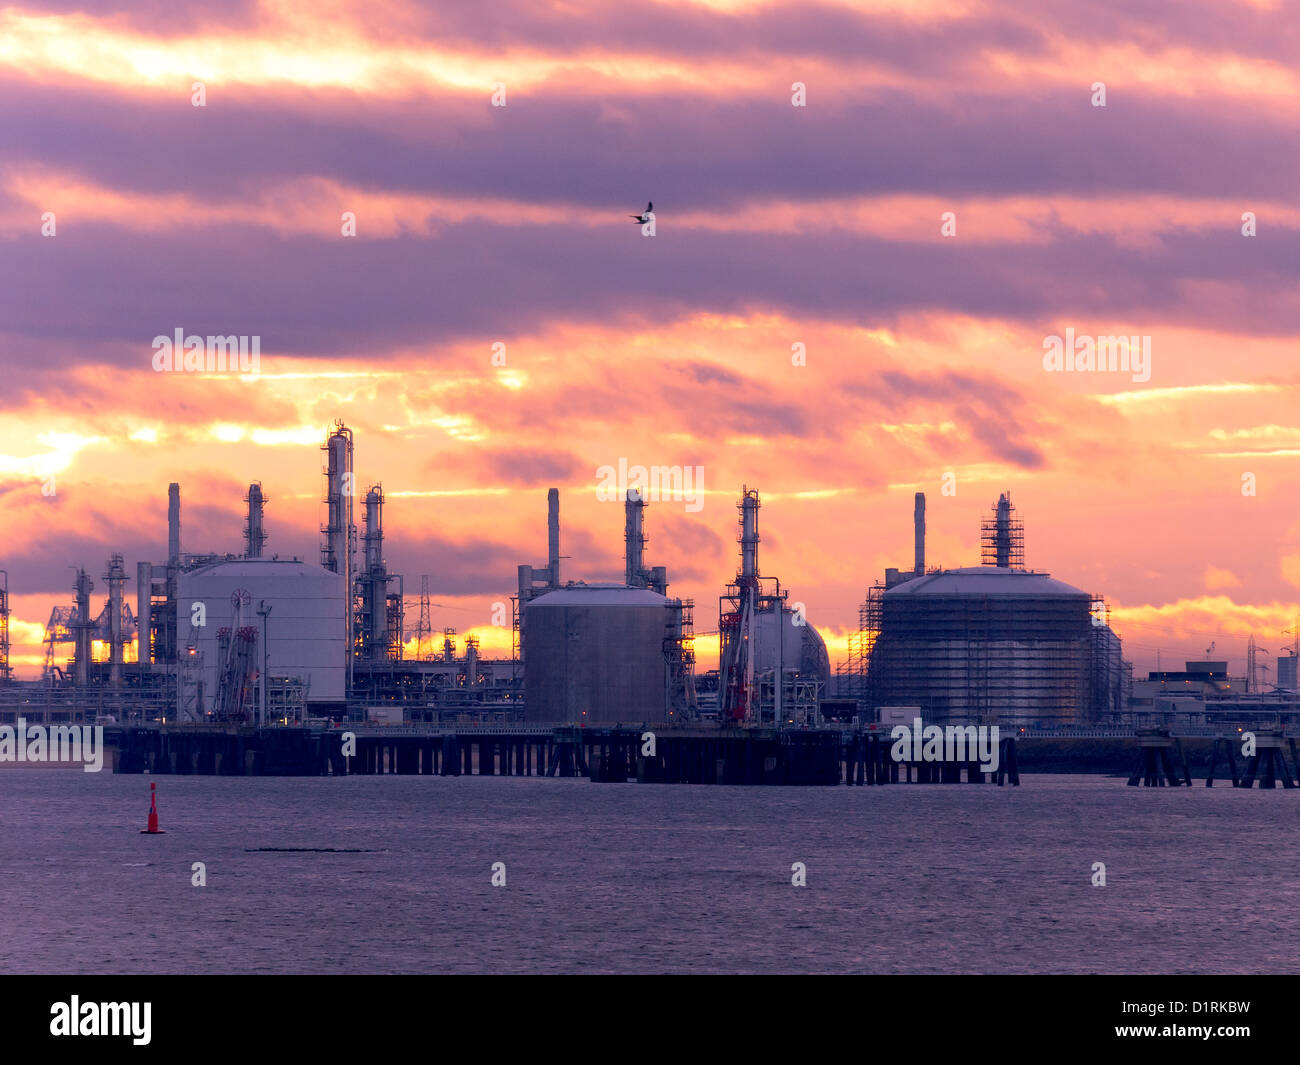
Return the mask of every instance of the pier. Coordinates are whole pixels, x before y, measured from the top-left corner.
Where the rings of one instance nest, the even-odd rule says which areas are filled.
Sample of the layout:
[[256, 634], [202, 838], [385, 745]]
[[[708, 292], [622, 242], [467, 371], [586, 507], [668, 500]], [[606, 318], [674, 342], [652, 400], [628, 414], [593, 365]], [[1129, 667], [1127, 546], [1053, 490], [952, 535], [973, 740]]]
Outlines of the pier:
[[213, 726], [118, 726], [105, 729], [114, 772], [191, 775], [256, 776], [431, 775], [582, 777], [601, 783], [719, 784], [792, 786], [879, 785], [894, 783], [1019, 783], [1014, 738], [1000, 740], [997, 771], [984, 773], [977, 762], [894, 762], [888, 734], [872, 730], [814, 729], [744, 729], [542, 726], [406, 726], [342, 728], [228, 728]]

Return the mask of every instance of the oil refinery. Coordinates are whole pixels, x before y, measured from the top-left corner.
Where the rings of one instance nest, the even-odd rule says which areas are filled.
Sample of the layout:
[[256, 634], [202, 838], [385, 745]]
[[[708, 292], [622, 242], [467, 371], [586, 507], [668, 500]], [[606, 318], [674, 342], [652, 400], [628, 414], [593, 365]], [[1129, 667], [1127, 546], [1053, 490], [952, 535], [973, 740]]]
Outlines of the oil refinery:
[[[915, 493], [912, 566], [889, 569], [869, 588], [841, 665], [833, 674], [825, 641], [789, 588], [759, 567], [759, 491], [743, 486], [737, 506], [738, 566], [730, 577], [718, 573], [717, 667], [696, 668], [695, 601], [670, 594], [667, 568], [647, 562], [647, 502], [635, 487], [623, 499], [623, 581], [561, 579], [560, 491], [547, 493], [547, 560], [518, 566], [516, 584], [496, 624], [509, 627], [510, 657], [484, 658], [477, 638], [444, 628], [435, 648], [428, 576], [421, 576], [418, 622], [408, 620], [405, 576], [390, 571], [385, 557], [384, 486], [356, 484], [353, 430], [336, 422], [321, 448], [323, 484], [319, 560], [267, 553], [267, 498], [259, 481], [246, 488], [242, 552], [189, 552], [183, 542], [181, 484], [168, 485], [165, 558], [136, 561], [134, 609], [125, 595], [128, 567], [121, 553], [110, 554], [101, 573], [107, 597], [97, 614], [91, 607], [95, 583], [86, 567], [75, 567], [70, 605], [54, 607], [46, 626], [44, 667], [39, 681], [16, 681], [9, 664], [10, 574], [0, 568], [0, 719], [43, 714], [47, 720], [272, 726], [364, 720], [393, 726], [463, 722], [610, 726], [669, 725], [778, 730], [885, 721], [890, 708], [909, 708], [934, 721], [1042, 727], [1117, 723], [1132, 715], [1195, 711], [1192, 662], [1181, 692], [1164, 672], [1135, 685], [1104, 597], [1025, 566], [1024, 527], [1005, 492], [980, 526], [980, 564], [947, 568], [926, 565], [926, 496]], [[1278, 679], [1293, 687], [1297, 650], [1278, 660]], [[1233, 692], [1224, 664], [1209, 700], [1253, 692]], [[1294, 709], [1295, 695], [1281, 686], [1273, 695]]]

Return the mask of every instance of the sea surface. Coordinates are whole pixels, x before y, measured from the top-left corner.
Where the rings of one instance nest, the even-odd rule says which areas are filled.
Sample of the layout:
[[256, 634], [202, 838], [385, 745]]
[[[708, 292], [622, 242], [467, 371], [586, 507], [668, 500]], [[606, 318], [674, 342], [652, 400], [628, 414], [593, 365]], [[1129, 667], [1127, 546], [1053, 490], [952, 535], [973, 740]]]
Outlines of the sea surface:
[[[1025, 776], [1022, 788], [964, 785], [804, 788], [592, 784], [584, 780], [458, 777], [246, 778], [119, 776], [62, 769], [0, 770], [0, 973], [613, 973], [617, 972], [782, 973], [1243, 973], [1300, 971], [1300, 791], [1129, 788], [1117, 777]], [[153, 779], [164, 836], [143, 835]], [[206, 865], [206, 887], [192, 886], [194, 862]], [[806, 887], [791, 885], [795, 862], [806, 865]], [[1095, 862], [1105, 862], [1106, 886], [1093, 887]], [[493, 863], [504, 863], [506, 884], [492, 886]]]

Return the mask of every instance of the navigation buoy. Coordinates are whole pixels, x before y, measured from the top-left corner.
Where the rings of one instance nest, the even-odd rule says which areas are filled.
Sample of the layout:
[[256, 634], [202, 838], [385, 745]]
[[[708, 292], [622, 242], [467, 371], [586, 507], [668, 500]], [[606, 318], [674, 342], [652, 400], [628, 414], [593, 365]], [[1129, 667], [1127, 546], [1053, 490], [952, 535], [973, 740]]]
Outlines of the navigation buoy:
[[141, 834], [165, 834], [158, 826], [158, 816], [156, 808], [156, 783], [151, 782], [151, 805], [147, 821], [147, 829], [141, 830]]

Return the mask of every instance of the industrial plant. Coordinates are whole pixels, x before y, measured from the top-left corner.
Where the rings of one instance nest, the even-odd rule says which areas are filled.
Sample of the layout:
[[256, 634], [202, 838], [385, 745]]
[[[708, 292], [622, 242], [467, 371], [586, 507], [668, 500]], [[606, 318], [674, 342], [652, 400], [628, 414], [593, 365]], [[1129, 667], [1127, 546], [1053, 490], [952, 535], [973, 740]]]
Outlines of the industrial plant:
[[[44, 668], [40, 682], [7, 684], [2, 705], [76, 720], [163, 721], [180, 724], [287, 725], [347, 717], [402, 722], [468, 714], [507, 717], [522, 710], [517, 661], [480, 659], [477, 640], [468, 636], [460, 654], [455, 630], [443, 629], [441, 650], [434, 647], [427, 577], [422, 578], [418, 627], [407, 633], [403, 576], [388, 573], [384, 552], [384, 492], [378, 482], [366, 489], [360, 537], [352, 515], [356, 487], [353, 432], [337, 423], [323, 446], [324, 511], [319, 564], [295, 556], [267, 555], [266, 500], [260, 482], [248, 485], [242, 553], [187, 552], [182, 546], [181, 485], [168, 486], [166, 559], [137, 562], [135, 613], [122, 596], [127, 572], [120, 553], [106, 562], [107, 602], [96, 617], [91, 614], [92, 579], [83, 567], [76, 570], [73, 605], [55, 608], [46, 627]], [[0, 595], [0, 633], [8, 634], [8, 585]], [[0, 678], [9, 679], [7, 637]], [[417, 644], [414, 656], [405, 651], [408, 635]]]
[[1294, 688], [1300, 642], [1278, 658], [1275, 690], [1260, 690], [1253, 639], [1246, 683], [1228, 678], [1226, 662], [1189, 663], [1186, 673], [1158, 672], [1135, 684], [1104, 598], [1025, 566], [1024, 526], [1006, 492], [981, 524], [980, 564], [948, 569], [926, 565], [926, 496], [915, 494], [913, 565], [889, 569], [867, 592], [845, 660], [832, 675], [826, 643], [788, 587], [759, 569], [759, 492], [745, 485], [737, 505], [738, 564], [732, 576], [718, 575], [718, 668], [696, 668], [694, 600], [670, 595], [667, 569], [647, 562], [646, 501], [635, 487], [623, 499], [623, 580], [561, 579], [559, 490], [547, 493], [547, 561], [518, 567], [516, 588], [496, 624], [510, 625], [510, 657], [483, 658], [477, 638], [432, 628], [429, 575], [421, 574], [417, 622], [410, 625], [404, 575], [391, 572], [385, 557], [384, 486], [356, 483], [354, 433], [336, 422], [321, 448], [323, 485], [319, 561], [268, 553], [267, 498], [259, 481], [247, 487], [242, 552], [187, 552], [183, 543], [181, 484], [168, 485], [166, 557], [136, 562], [134, 610], [126, 598], [127, 562], [114, 552], [101, 571], [107, 597], [97, 614], [92, 608], [93, 578], [76, 566], [70, 605], [54, 607], [46, 627], [44, 665], [39, 681], [16, 681], [9, 664], [10, 579], [0, 568], [0, 720], [23, 714], [56, 720], [271, 727], [366, 721], [387, 726], [450, 723], [603, 726], [667, 725], [775, 730], [878, 724], [900, 710], [933, 721], [1033, 727], [1208, 721], [1229, 704], [1273, 720], [1300, 712]]

